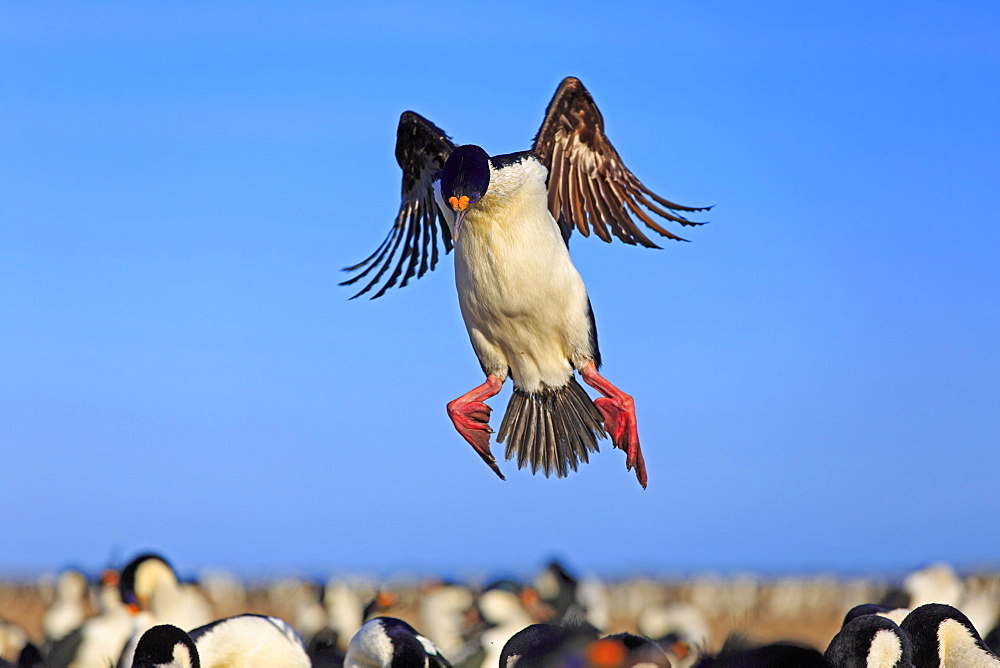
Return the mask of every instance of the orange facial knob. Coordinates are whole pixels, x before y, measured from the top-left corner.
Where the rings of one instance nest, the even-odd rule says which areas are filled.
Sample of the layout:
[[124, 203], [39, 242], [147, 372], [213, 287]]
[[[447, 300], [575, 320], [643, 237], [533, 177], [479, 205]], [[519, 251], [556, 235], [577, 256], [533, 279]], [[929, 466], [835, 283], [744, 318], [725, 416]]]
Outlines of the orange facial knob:
[[587, 648], [586, 652], [589, 665], [595, 668], [616, 668], [624, 663], [627, 652], [623, 644], [613, 639], [600, 639], [591, 643]]
[[462, 195], [464, 196], [458, 197], [453, 196], [449, 198], [449, 203], [454, 210], [463, 211], [468, 207], [470, 201], [468, 196]]

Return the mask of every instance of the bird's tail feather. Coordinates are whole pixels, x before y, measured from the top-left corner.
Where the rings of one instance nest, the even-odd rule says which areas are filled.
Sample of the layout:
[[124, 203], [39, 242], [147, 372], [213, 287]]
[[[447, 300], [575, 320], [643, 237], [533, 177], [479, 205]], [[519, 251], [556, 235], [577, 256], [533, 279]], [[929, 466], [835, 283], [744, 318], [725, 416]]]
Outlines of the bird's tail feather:
[[547, 478], [553, 470], [558, 477], [565, 477], [571, 469], [576, 472], [579, 461], [588, 462], [588, 452], [598, 452], [597, 439], [607, 436], [602, 426], [603, 416], [573, 376], [565, 386], [531, 393], [515, 388], [510, 399], [496, 438], [498, 443], [506, 443], [505, 458], [510, 461], [516, 452], [518, 469], [529, 463], [533, 474], [542, 470]]

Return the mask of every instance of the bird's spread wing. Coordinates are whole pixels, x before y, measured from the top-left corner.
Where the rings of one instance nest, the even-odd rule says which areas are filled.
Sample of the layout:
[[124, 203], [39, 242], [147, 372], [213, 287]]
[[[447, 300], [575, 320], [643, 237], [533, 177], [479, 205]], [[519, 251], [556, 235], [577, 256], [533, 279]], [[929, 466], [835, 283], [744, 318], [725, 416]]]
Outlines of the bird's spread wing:
[[432, 184], [435, 173], [439, 171], [455, 146], [441, 129], [414, 112], [406, 111], [401, 116], [397, 132], [396, 159], [403, 172], [401, 205], [392, 228], [380, 246], [368, 258], [343, 270], [350, 272], [360, 271], [340, 285], [354, 284], [375, 272], [364, 286], [352, 299], [366, 293], [381, 282], [385, 273], [392, 267], [392, 272], [371, 299], [377, 298], [401, 279], [399, 284], [401, 288], [415, 275], [419, 278], [430, 269], [434, 269], [438, 259], [438, 231], [440, 230], [446, 253], [452, 249], [452, 242], [447, 230], [447, 225], [434, 200]]
[[685, 225], [699, 225], [677, 213], [705, 210], [710, 207], [687, 207], [670, 202], [649, 190], [627, 168], [605, 134], [603, 119], [591, 96], [578, 79], [568, 76], [560, 85], [548, 107], [544, 121], [534, 141], [532, 150], [549, 170], [548, 195], [549, 210], [562, 228], [564, 238], [568, 239], [574, 228], [588, 237], [592, 226], [598, 237], [607, 242], [611, 241], [609, 231], [625, 243], [657, 248], [636, 224], [633, 216], [658, 233], [672, 239], [682, 239], [657, 223], [644, 209], [665, 219]]

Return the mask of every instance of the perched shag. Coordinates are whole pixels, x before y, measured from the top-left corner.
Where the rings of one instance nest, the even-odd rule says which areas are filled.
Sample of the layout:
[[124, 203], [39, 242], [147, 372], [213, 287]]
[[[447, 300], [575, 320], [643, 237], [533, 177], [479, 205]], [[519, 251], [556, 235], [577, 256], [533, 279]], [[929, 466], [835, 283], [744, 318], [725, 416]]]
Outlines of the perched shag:
[[867, 614], [859, 614], [847, 621], [831, 641], [824, 655], [834, 668], [914, 668], [910, 639], [894, 621], [874, 612]]
[[959, 668], [1000, 668], [1000, 659], [986, 646], [975, 627], [961, 611], [947, 604], [930, 603], [915, 608], [900, 624], [901, 629], [909, 635], [913, 648], [913, 662], [920, 668]]
[[310, 668], [311, 662], [301, 639], [289, 624], [279, 618], [250, 614], [243, 614], [216, 621], [187, 633], [175, 626], [167, 624], [154, 626], [142, 635], [136, 646], [132, 668], [250, 668], [254, 666], [281, 666], [287, 668]]
[[404, 666], [416, 668], [451, 668], [451, 664], [441, 653], [433, 642], [421, 634], [406, 622], [394, 617], [375, 617], [364, 624], [350, 641], [344, 661], [344, 668], [388, 668], [396, 666]]

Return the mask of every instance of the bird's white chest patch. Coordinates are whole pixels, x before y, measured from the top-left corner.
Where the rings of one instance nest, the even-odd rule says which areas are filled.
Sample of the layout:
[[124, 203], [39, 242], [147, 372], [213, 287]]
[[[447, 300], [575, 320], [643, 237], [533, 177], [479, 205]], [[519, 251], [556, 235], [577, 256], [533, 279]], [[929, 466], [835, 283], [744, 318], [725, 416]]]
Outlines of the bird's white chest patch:
[[173, 659], [169, 665], [172, 668], [192, 668], [194, 664], [189, 648], [185, 645], [181, 643], [176, 643], [173, 649]]
[[902, 656], [902, 646], [900, 640], [895, 634], [888, 630], [883, 629], [877, 632], [872, 639], [869, 650], [866, 663], [866, 668], [880, 668], [884, 666], [894, 666]]
[[1000, 666], [1000, 660], [988, 654], [979, 648], [974, 637], [964, 625], [954, 619], [946, 619], [939, 626], [939, 660], [941, 666], [961, 666], [971, 668]]
[[477, 355], [487, 371], [505, 374], [508, 367], [518, 387], [529, 392], [547, 387], [561, 387], [571, 374], [574, 364], [591, 357], [589, 306], [583, 281], [572, 263], [558, 226], [548, 212], [544, 167], [531, 159], [491, 172], [490, 190], [469, 213], [456, 243], [456, 281], [462, 313]]

